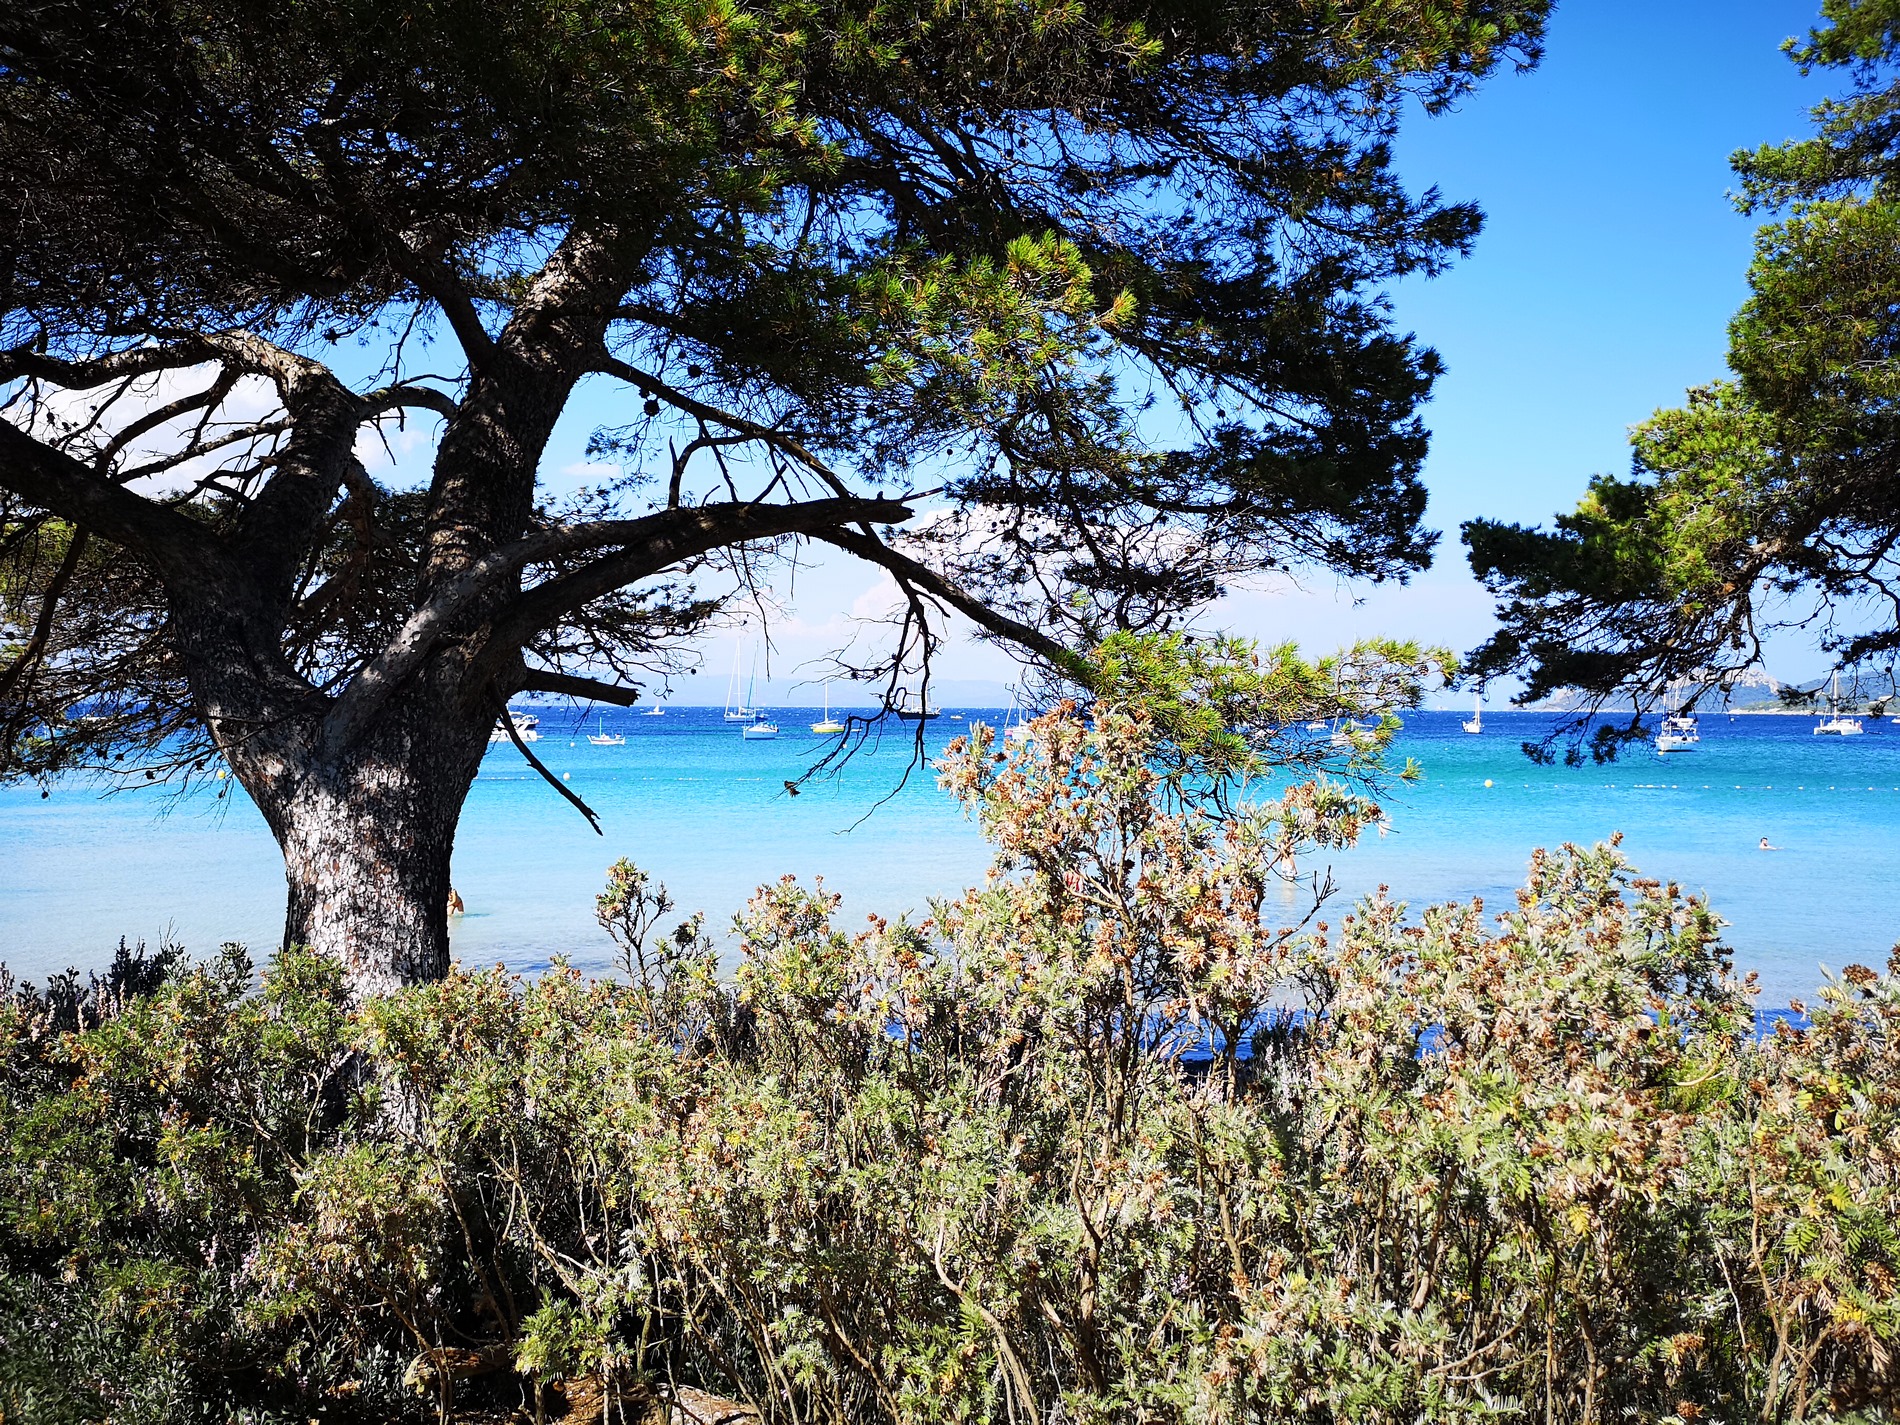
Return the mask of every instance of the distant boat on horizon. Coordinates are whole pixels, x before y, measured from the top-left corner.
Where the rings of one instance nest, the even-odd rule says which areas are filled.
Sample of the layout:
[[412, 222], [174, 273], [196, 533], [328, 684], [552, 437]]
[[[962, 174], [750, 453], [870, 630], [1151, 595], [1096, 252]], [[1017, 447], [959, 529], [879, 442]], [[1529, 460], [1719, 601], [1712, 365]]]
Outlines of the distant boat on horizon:
[[1482, 707], [1482, 698], [1481, 693], [1474, 693], [1474, 711], [1471, 718], [1463, 720], [1461, 724], [1463, 731], [1468, 734], [1477, 735], [1483, 732]]

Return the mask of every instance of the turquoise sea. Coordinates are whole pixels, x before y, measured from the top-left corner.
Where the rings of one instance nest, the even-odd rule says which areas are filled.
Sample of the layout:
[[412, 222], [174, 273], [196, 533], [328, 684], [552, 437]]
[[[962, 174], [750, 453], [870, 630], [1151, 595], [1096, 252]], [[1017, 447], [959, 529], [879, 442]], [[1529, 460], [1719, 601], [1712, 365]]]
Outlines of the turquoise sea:
[[[1625, 851], [1642, 870], [1711, 896], [1741, 967], [1759, 972], [1765, 1005], [1812, 993], [1824, 965], [1882, 964], [1900, 931], [1900, 902], [1892, 893], [1900, 848], [1900, 726], [1871, 719], [1862, 738], [1813, 737], [1805, 717], [1704, 715], [1699, 749], [1579, 769], [1532, 766], [1518, 748], [1553, 725], [1544, 713], [1487, 713], [1483, 736], [1463, 735], [1458, 712], [1411, 713], [1399, 749], [1424, 764], [1424, 780], [1395, 793], [1389, 834], [1331, 861], [1342, 898], [1385, 884], [1414, 904], [1478, 895], [1504, 909], [1534, 847], [1625, 834]], [[542, 709], [541, 759], [602, 815], [599, 837], [504, 744], [491, 748], [461, 824], [453, 878], [469, 909], [453, 931], [459, 958], [532, 971], [560, 954], [586, 969], [604, 968], [610, 948], [591, 914], [608, 863], [628, 856], [670, 886], [682, 910], [703, 909], [722, 928], [756, 885], [786, 873], [816, 878], [844, 895], [846, 924], [870, 911], [891, 915], [979, 879], [989, 856], [977, 832], [923, 770], [898, 786], [910, 749], [908, 731], [888, 735], [834, 778], [786, 795], [823, 741], [804, 733], [817, 709], [778, 709], [779, 740], [747, 743], [717, 709], [670, 707], [662, 718], [608, 711], [604, 726], [627, 737], [624, 747], [595, 747], [584, 740], [601, 715]], [[103, 798], [95, 786], [71, 784], [42, 799], [37, 788], [0, 788], [0, 959], [25, 976], [104, 963], [120, 937], [153, 941], [168, 934], [200, 953], [232, 939], [267, 952], [281, 935], [282, 876], [274, 845], [249, 802], [135, 790]], [[967, 725], [946, 717], [929, 727], [929, 746], [939, 748]]]

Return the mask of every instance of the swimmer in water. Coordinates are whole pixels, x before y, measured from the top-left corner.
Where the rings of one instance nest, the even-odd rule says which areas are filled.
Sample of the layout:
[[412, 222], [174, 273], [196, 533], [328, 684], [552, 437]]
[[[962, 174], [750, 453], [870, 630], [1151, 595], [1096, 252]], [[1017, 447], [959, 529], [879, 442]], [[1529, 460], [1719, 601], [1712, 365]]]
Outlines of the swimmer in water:
[[1768, 837], [1764, 836], [1759, 840], [1759, 849], [1766, 851], [1775, 851], [1781, 849], [1770, 844]]

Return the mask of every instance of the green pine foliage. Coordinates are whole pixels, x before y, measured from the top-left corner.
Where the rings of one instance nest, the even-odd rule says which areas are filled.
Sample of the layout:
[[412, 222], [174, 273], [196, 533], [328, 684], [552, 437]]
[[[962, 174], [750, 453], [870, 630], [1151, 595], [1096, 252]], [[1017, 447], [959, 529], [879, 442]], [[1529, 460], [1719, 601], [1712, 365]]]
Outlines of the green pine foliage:
[[[1802, 69], [1837, 72], [1843, 92], [1815, 107], [1810, 137], [1734, 154], [1741, 210], [1769, 217], [1757, 234], [1747, 300], [1729, 325], [1728, 377], [1690, 390], [1683, 406], [1656, 412], [1633, 428], [1630, 476], [1598, 476], [1579, 505], [1547, 530], [1478, 519], [1464, 527], [1472, 567], [1497, 597], [1500, 628], [1471, 658], [1478, 675], [1521, 674], [1527, 702], [1562, 689], [1580, 690], [1594, 706], [1630, 698], [1640, 707], [1722, 686], [1762, 660], [1765, 641], [1791, 627], [1830, 653], [1838, 664], [1892, 684], [1900, 668], [1894, 481], [1900, 458], [1892, 407], [1900, 376], [1900, 12], [1892, 0], [1824, 0], [1821, 26], [1787, 48]], [[1623, 737], [1605, 728], [1598, 750], [1611, 751]], [[1621, 734], [1645, 736], [1633, 721]]]

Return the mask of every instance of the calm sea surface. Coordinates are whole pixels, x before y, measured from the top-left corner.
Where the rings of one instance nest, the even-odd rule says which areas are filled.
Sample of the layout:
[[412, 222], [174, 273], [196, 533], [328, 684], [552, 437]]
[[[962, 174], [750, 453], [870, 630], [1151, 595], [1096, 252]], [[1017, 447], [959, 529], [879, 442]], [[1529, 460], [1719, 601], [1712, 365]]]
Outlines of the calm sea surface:
[[[1900, 726], [1870, 719], [1862, 738], [1812, 737], [1808, 718], [1704, 716], [1699, 750], [1581, 769], [1533, 767], [1518, 746], [1552, 725], [1542, 714], [1488, 713], [1483, 736], [1462, 735], [1457, 712], [1411, 714], [1399, 748], [1424, 764], [1425, 780], [1396, 794], [1390, 834], [1333, 860], [1342, 895], [1358, 895], [1382, 883], [1413, 904], [1479, 895], [1504, 909], [1532, 848], [1625, 833], [1625, 851], [1642, 870], [1711, 896], [1742, 968], [1758, 970], [1768, 1004], [1811, 993], [1823, 965], [1881, 964], [1900, 931], [1900, 902], [1892, 893], [1900, 851]], [[491, 748], [461, 824], [453, 878], [469, 909], [453, 932], [460, 959], [533, 971], [561, 953], [583, 968], [604, 968], [610, 948], [591, 914], [608, 863], [627, 856], [668, 884], [683, 910], [702, 909], [722, 928], [756, 885], [786, 873], [816, 877], [844, 895], [847, 922], [870, 911], [891, 915], [979, 879], [989, 857], [980, 836], [923, 771], [893, 793], [910, 747], [903, 735], [793, 799], [783, 783], [802, 774], [821, 740], [802, 733], [818, 710], [780, 710], [778, 741], [745, 743], [717, 709], [670, 708], [662, 718], [609, 711], [605, 727], [627, 734], [625, 747], [593, 747], [569, 712], [544, 712], [538, 754], [602, 815], [600, 838], [505, 745]], [[120, 936], [151, 941], [169, 933], [197, 952], [232, 938], [266, 951], [280, 938], [284, 894], [280, 861], [259, 816], [240, 794], [225, 802], [136, 791], [109, 797], [75, 784], [42, 799], [35, 788], [0, 789], [0, 959], [25, 976], [103, 963]], [[964, 729], [945, 717], [929, 731], [933, 750]], [[1759, 851], [1763, 835], [1782, 850]]]

